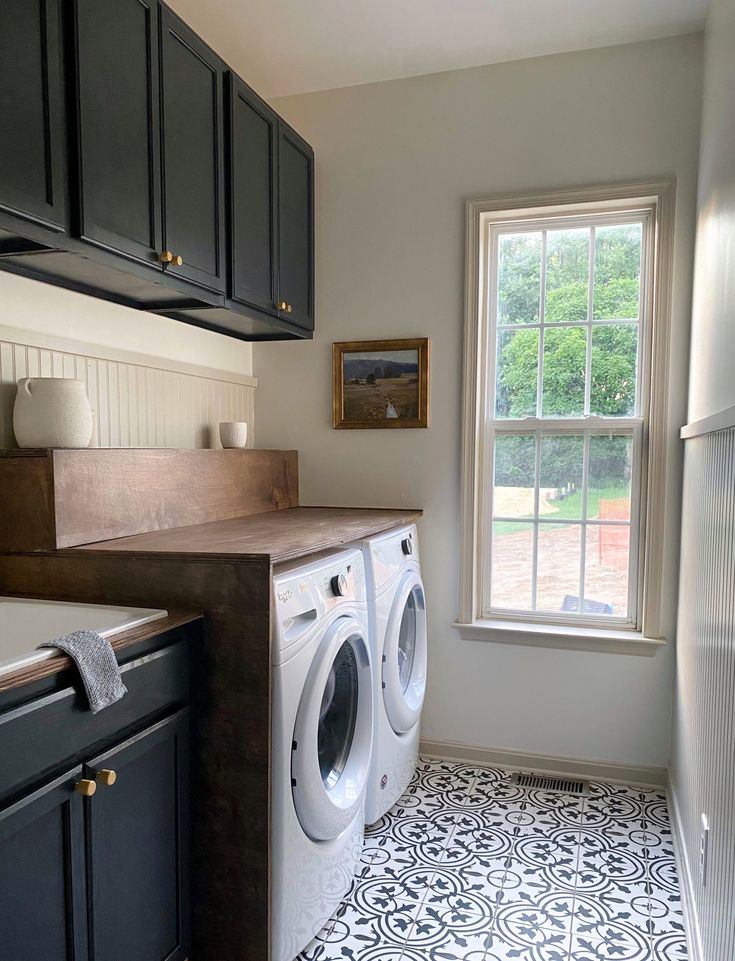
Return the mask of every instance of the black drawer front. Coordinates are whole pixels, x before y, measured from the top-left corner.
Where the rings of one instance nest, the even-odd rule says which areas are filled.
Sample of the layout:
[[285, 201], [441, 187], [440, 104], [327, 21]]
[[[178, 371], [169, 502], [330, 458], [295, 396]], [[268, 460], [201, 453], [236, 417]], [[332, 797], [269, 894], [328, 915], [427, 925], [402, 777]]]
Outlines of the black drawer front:
[[187, 702], [189, 694], [189, 654], [185, 640], [123, 665], [122, 674], [128, 692], [122, 700], [95, 715], [90, 712], [82, 688], [66, 688], [0, 714], [0, 800], [18, 793], [34, 783], [40, 783], [56, 770], [88, 755], [91, 748], [99, 749], [108, 740], [119, 740], [121, 732], [143, 726], [145, 720]]

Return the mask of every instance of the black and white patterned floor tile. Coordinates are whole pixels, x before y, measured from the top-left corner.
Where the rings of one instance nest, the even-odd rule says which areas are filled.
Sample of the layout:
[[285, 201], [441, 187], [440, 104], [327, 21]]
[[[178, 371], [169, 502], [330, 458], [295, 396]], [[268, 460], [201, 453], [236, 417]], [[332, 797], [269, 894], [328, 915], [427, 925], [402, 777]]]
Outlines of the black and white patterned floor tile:
[[389, 814], [367, 830], [360, 870], [346, 901], [297, 961], [687, 961], [683, 913], [665, 796], [661, 791], [593, 782], [588, 798], [578, 798], [516, 788], [506, 771], [422, 758], [412, 782]]

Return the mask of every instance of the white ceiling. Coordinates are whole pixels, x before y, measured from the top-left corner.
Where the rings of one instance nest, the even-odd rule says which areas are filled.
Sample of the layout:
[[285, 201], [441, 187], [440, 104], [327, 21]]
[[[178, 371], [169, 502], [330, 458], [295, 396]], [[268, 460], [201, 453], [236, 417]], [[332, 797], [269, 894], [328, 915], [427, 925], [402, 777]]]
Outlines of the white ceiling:
[[599, 47], [686, 33], [702, 28], [709, 0], [171, 0], [172, 7], [265, 98], [398, 78], [555, 53]]

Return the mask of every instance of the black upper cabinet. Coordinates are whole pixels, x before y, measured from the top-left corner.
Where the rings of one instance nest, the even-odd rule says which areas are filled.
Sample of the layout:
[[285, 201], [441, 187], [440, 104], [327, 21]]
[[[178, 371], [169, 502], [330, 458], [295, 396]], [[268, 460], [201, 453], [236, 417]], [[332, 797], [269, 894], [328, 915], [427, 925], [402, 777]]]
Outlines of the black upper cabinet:
[[66, 961], [73, 958], [81, 960], [87, 956], [85, 887], [83, 797], [73, 789], [81, 774], [81, 769], [77, 769], [0, 812], [0, 955], [9, 961]]
[[104, 770], [113, 770], [117, 778], [112, 786], [100, 785], [89, 805], [89, 871], [93, 881], [90, 903], [91, 956], [96, 961], [184, 961], [188, 945], [188, 784], [188, 713], [184, 711], [162, 722], [91, 761], [85, 776], [93, 780]]
[[59, 0], [4, 0], [0, 6], [0, 208], [62, 230], [65, 225], [65, 203], [62, 83], [60, 40], [61, 34]]
[[279, 122], [278, 160], [278, 305], [280, 315], [307, 330], [314, 330], [314, 271], [313, 152], [310, 146], [288, 126]]
[[97, 0], [75, 0], [76, 86], [79, 165], [79, 231], [82, 238], [142, 260], [161, 270], [161, 210], [158, 57], [158, 18], [155, 0], [120, 0], [102, 4]]
[[223, 64], [196, 35], [166, 8], [161, 7], [162, 160], [164, 192], [164, 248], [183, 261], [179, 266], [175, 260], [169, 268], [177, 274], [212, 290], [224, 292], [226, 284], [226, 268], [224, 230], [224, 207]]
[[160, 0], [0, 0], [0, 268], [249, 340], [309, 338], [314, 328], [313, 150], [243, 82], [231, 73], [226, 97], [224, 62]]
[[278, 119], [275, 113], [234, 74], [230, 74], [229, 99], [231, 238], [231, 298], [239, 303], [254, 306], [272, 314], [276, 313], [277, 278], [276, 221], [276, 193], [275, 186]]

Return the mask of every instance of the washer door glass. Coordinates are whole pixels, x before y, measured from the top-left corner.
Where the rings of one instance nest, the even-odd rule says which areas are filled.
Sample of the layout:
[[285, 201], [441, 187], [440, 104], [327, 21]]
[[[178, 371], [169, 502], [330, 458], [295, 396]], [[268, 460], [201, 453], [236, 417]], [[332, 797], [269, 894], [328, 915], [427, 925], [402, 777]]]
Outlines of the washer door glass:
[[297, 816], [306, 834], [314, 840], [327, 840], [338, 837], [361, 811], [371, 758], [372, 742], [372, 671], [364, 621], [345, 615], [337, 618], [326, 631], [315, 652], [303, 686], [293, 734], [291, 756], [292, 793]]
[[318, 755], [321, 778], [326, 789], [331, 790], [340, 778], [345, 768], [353, 742], [357, 716], [358, 698], [358, 672], [355, 651], [349, 641], [345, 641], [338, 651], [330, 668], [322, 697], [318, 728]]
[[418, 571], [412, 571], [406, 575], [396, 591], [393, 607], [387, 623], [383, 651], [383, 690], [386, 713], [395, 733], [407, 733], [419, 720], [425, 694], [427, 653], [426, 615], [424, 589]]

